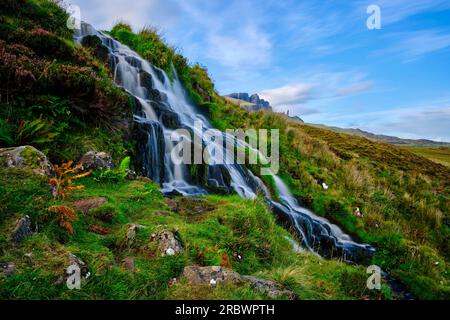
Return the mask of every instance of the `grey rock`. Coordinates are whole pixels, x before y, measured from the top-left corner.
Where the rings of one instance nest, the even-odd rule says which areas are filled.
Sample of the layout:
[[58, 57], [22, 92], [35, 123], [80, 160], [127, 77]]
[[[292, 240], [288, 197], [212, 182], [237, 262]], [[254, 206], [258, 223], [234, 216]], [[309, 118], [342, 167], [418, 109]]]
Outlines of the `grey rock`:
[[16, 269], [16, 265], [12, 262], [7, 262], [5, 263], [0, 263], [0, 275], [10, 276], [10, 275], [14, 274]]
[[224, 268], [220, 266], [209, 266], [205, 267], [197, 266], [186, 266], [183, 271], [182, 276], [185, 277], [188, 283], [196, 285], [211, 284], [211, 280], [213, 280], [217, 283], [231, 282], [232, 283], [238, 283], [242, 281], [240, 274], [232, 270]]
[[16, 168], [24, 170], [28, 170], [35, 174], [46, 176], [53, 176], [55, 172], [53, 166], [48, 159], [42, 152], [31, 146], [18, 146], [20, 147], [4, 148], [0, 149], [0, 166], [8, 168]]
[[162, 231], [156, 233], [152, 235], [152, 240], [159, 242], [158, 248], [162, 256], [172, 255], [179, 254], [183, 249], [181, 241], [177, 233], [170, 231], [166, 230]]
[[75, 255], [71, 253], [69, 253], [69, 265], [76, 265], [80, 268], [81, 274], [82, 276], [86, 276], [88, 273], [88, 267], [86, 263], [80, 259]]
[[271, 280], [267, 280], [251, 276], [244, 276], [241, 278], [245, 281], [248, 281], [253, 289], [266, 295], [274, 299], [281, 298], [279, 297], [285, 296], [291, 300], [297, 299], [295, 293], [291, 291], [284, 288], [283, 286], [276, 282]]
[[90, 151], [83, 155], [79, 162], [83, 164], [83, 169], [85, 170], [98, 169], [110, 169], [114, 167], [114, 163], [112, 157], [108, 154], [105, 152]]
[[12, 241], [16, 244], [20, 243], [32, 233], [31, 226], [31, 221], [30, 217], [27, 215], [17, 221], [16, 224], [14, 231], [12, 233], [11, 237]]
[[274, 281], [251, 276], [242, 276], [235, 271], [219, 266], [209, 266], [205, 267], [197, 266], [186, 266], [183, 271], [182, 276], [186, 279], [189, 284], [198, 285], [204, 285], [206, 284], [215, 285], [219, 283], [229, 282], [237, 284], [240, 283], [249, 283], [254, 290], [262, 293], [274, 299], [285, 297], [291, 300], [296, 299], [295, 293], [285, 288], [280, 284]]

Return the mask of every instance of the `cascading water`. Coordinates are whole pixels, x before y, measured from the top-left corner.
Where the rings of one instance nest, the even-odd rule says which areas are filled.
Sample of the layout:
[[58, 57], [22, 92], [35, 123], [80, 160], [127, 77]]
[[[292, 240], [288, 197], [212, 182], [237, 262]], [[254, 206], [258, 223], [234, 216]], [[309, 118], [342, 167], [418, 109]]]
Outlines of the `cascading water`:
[[[120, 86], [134, 98], [136, 106], [134, 113], [134, 119], [137, 125], [138, 150], [143, 173], [162, 186], [162, 192], [194, 196], [207, 194], [207, 190], [193, 183], [188, 166], [184, 164], [175, 164], [169, 155], [174, 145], [170, 138], [176, 128], [184, 128], [203, 140], [203, 131], [212, 127], [206, 118], [200, 114], [187, 98], [184, 90], [174, 69], [172, 79], [162, 70], [150, 64], [136, 53], [104, 33], [97, 31], [87, 23], [82, 23], [81, 28], [75, 38], [80, 44], [85, 36], [97, 36], [109, 51], [109, 59], [116, 84]], [[356, 243], [336, 226], [299, 205], [279, 176], [273, 176], [280, 203], [273, 201], [263, 182], [242, 165], [227, 162], [217, 165], [221, 161], [213, 161], [220, 156], [231, 157], [230, 151], [213, 141], [199, 140], [203, 144], [215, 144], [213, 149], [222, 150], [221, 154], [209, 153], [212, 161], [207, 170], [207, 186], [232, 190], [242, 197], [253, 198], [258, 194], [264, 195], [268, 203], [281, 221], [294, 228], [304, 246], [324, 257], [334, 257], [353, 262], [362, 262], [374, 252], [372, 247]], [[234, 136], [223, 133], [223, 141], [232, 141], [239, 146], [250, 147], [244, 141], [237, 141]], [[193, 124], [197, 120], [203, 123], [201, 130]]]

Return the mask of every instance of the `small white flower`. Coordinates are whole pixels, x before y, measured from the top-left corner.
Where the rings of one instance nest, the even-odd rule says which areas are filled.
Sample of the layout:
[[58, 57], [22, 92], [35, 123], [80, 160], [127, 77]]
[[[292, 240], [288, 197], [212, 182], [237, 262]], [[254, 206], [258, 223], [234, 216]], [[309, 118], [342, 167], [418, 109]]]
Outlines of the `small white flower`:
[[210, 281], [210, 285], [213, 286], [214, 286], [218, 283], [217, 282], [215, 279], [211, 279]]
[[322, 184], [323, 189], [326, 190], [329, 188], [328, 186], [324, 181]]
[[166, 251], [166, 253], [168, 256], [172, 256], [176, 254], [175, 253], [174, 249], [170, 248], [169, 247]]

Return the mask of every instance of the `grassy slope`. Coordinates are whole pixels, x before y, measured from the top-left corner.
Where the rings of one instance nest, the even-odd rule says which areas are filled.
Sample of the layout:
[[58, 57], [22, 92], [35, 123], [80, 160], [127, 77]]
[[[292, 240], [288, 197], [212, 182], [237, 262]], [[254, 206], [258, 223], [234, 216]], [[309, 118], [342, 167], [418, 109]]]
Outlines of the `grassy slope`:
[[[99, 196], [106, 197], [109, 202], [85, 214], [80, 213], [74, 225], [76, 235], [70, 236], [57, 225], [54, 217], [46, 212], [50, 195], [45, 180], [33, 176], [25, 178], [23, 172], [1, 170], [0, 175], [0, 194], [2, 217], [9, 217], [0, 221], [0, 233], [3, 237], [0, 242], [1, 261], [15, 261], [18, 271], [12, 276], [0, 278], [0, 299], [147, 299], [198, 298], [253, 299], [268, 298], [244, 285], [220, 285], [215, 288], [208, 286], [191, 287], [182, 281], [172, 286], [167, 286], [170, 279], [178, 277], [184, 266], [193, 264], [208, 265], [220, 265], [224, 255], [231, 257], [233, 253], [239, 253], [244, 258], [240, 263], [230, 259], [233, 269], [243, 274], [252, 274], [279, 281], [294, 291], [303, 299], [352, 299], [371, 296], [365, 286], [366, 275], [364, 268], [351, 266], [335, 261], [325, 261], [307, 253], [295, 254], [287, 238], [289, 234], [276, 224], [272, 215], [261, 200], [245, 200], [235, 196], [207, 196], [202, 206], [208, 208], [204, 213], [192, 214], [192, 203], [188, 199], [180, 198], [177, 212], [171, 211], [155, 184], [140, 180], [115, 183], [98, 182], [89, 177], [80, 182], [86, 186], [85, 192], [78, 192], [69, 202], [77, 199]], [[54, 285], [68, 265], [68, 252], [73, 253], [86, 262], [92, 275], [88, 281], [83, 281], [81, 290], [68, 290], [64, 284]], [[151, 241], [151, 234], [162, 229], [177, 230], [183, 242], [184, 250], [180, 256], [160, 257], [157, 251], [157, 244]], [[14, 225], [14, 219], [28, 212], [39, 225], [39, 232], [26, 239], [20, 246], [11, 246], [6, 236]], [[126, 232], [131, 223], [141, 224], [147, 228], [138, 230], [135, 240], [131, 243], [126, 242]], [[125, 270], [121, 262], [126, 256], [135, 258], [136, 272]], [[109, 234], [99, 235], [89, 231], [89, 225], [99, 225], [108, 230]], [[111, 223], [104, 222], [101, 217], [111, 213], [114, 217]], [[27, 206], [16, 205], [31, 197], [35, 200]], [[25, 258], [25, 254], [32, 252], [31, 262]], [[24, 185], [17, 194], [17, 184]]]
[[67, 14], [54, 3], [44, 0], [4, 0], [0, 4], [0, 147], [30, 144], [43, 151], [55, 162], [77, 159], [84, 153], [93, 149], [109, 151], [117, 161], [133, 148], [128, 142], [128, 123], [132, 117], [130, 104], [126, 95], [113, 84], [110, 72], [105, 65], [94, 57], [93, 51], [75, 45], [72, 40], [72, 31], [66, 28]]
[[425, 147], [403, 147], [406, 149], [417, 154], [429, 159], [440, 164], [446, 165], [448, 168], [450, 165], [450, 148], [446, 147], [429, 148]]

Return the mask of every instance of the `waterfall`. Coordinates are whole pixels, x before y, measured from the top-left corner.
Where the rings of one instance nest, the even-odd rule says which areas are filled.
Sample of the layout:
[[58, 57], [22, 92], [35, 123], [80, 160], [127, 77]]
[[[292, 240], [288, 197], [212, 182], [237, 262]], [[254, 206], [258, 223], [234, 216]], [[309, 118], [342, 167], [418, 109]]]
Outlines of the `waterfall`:
[[[104, 33], [96, 30], [88, 24], [82, 23], [81, 28], [74, 37], [80, 43], [84, 36], [98, 36], [109, 51], [110, 63], [116, 84], [124, 89], [135, 101], [134, 119], [137, 126], [138, 151], [143, 173], [160, 184], [163, 193], [191, 196], [204, 195], [208, 193], [206, 189], [192, 182], [188, 164], [174, 164], [169, 154], [174, 145], [170, 138], [175, 129], [184, 128], [203, 138], [202, 132], [213, 127], [188, 99], [175, 70], [173, 70], [173, 79], [169, 79], [165, 72], [149, 63], [128, 47], [120, 43]], [[334, 257], [353, 262], [361, 262], [373, 253], [374, 249], [367, 245], [358, 244], [335, 225], [299, 205], [279, 176], [273, 175], [280, 203], [272, 200], [266, 186], [244, 166], [225, 161], [225, 164], [209, 164], [207, 172], [207, 185], [215, 188], [219, 187], [236, 193], [244, 198], [254, 198], [259, 194], [263, 195], [274, 212], [282, 222], [295, 229], [299, 239], [306, 248], [325, 257]], [[231, 141], [240, 146], [251, 147], [243, 141], [236, 141], [235, 137], [221, 132], [224, 141]], [[215, 145], [227, 159], [231, 157], [230, 152], [222, 145]], [[194, 121], [202, 121], [202, 130], [195, 126]], [[209, 153], [213, 161], [221, 155]]]

